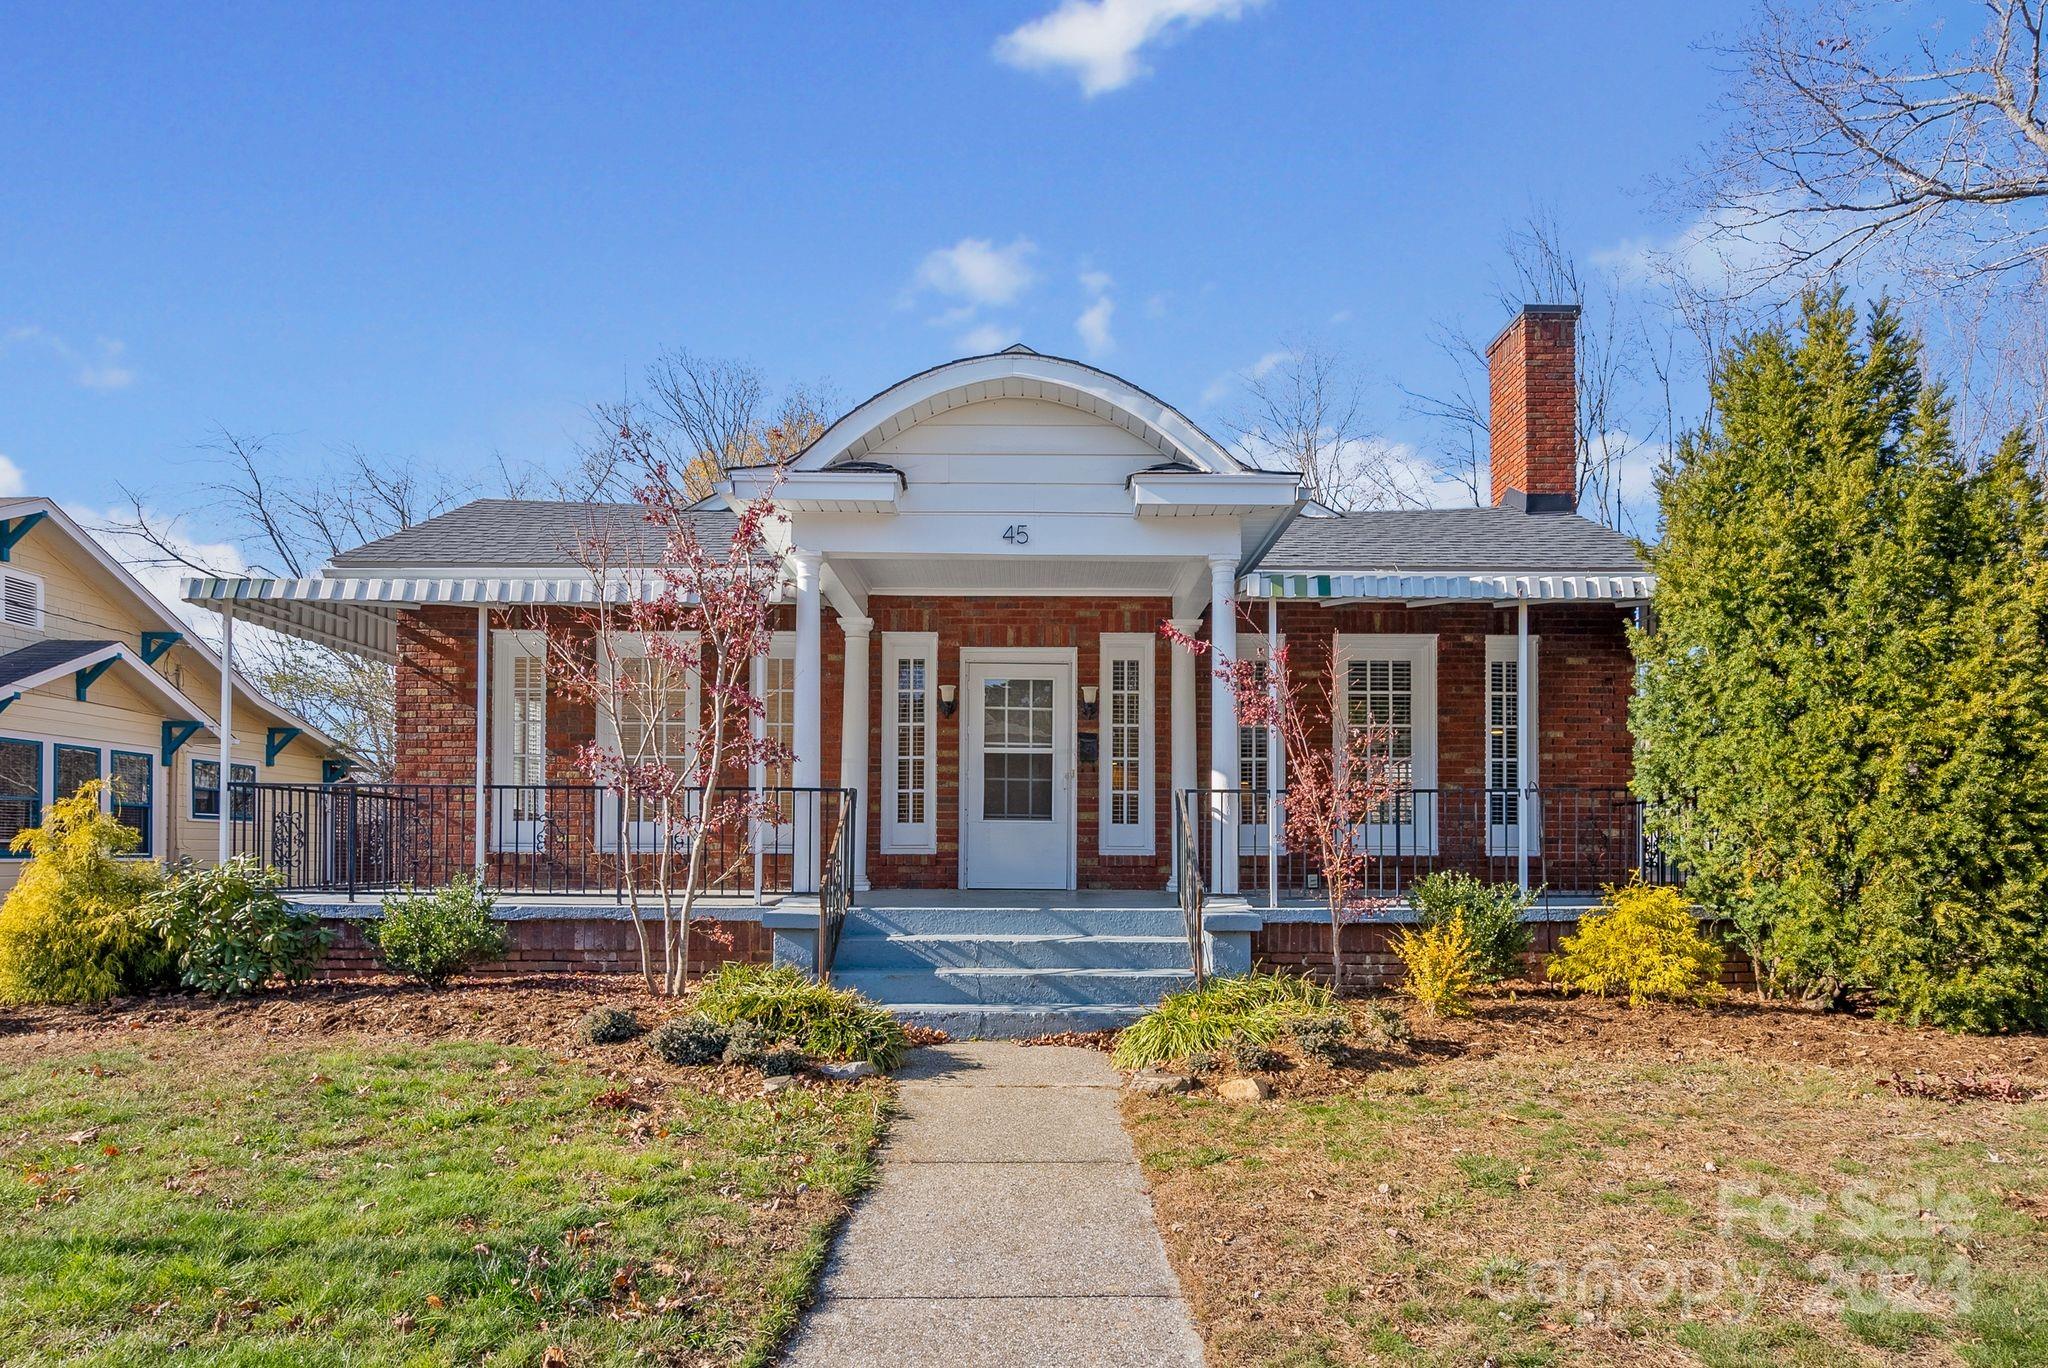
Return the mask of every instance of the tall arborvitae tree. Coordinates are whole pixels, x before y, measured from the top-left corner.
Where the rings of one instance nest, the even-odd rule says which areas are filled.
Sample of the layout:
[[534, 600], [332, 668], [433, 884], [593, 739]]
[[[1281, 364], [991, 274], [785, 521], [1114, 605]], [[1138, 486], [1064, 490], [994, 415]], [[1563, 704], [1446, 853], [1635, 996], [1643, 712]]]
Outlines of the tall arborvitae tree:
[[1917, 345], [1882, 305], [1859, 331], [1853, 311], [1835, 294], [1807, 298], [1797, 331], [1771, 329], [1743, 338], [1721, 359], [1713, 427], [1684, 441], [1660, 489], [1665, 531], [1650, 556], [1658, 576], [1653, 631], [1636, 637], [1641, 683], [1633, 709], [1640, 789], [1662, 813], [1671, 845], [1702, 903], [1730, 915], [1771, 989], [1832, 1002], [1869, 992], [1891, 1013], [1972, 1030], [2048, 1025], [2048, 503], [2017, 437], [1973, 471], [1951, 442], [1946, 399], [1924, 383]]

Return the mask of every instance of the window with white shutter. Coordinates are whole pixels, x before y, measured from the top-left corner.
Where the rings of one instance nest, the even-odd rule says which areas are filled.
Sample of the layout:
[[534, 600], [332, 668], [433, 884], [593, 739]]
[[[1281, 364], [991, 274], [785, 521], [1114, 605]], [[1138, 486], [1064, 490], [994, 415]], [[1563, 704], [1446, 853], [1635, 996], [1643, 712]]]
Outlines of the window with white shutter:
[[933, 784], [938, 647], [935, 633], [882, 633], [881, 719], [882, 723], [882, 776], [880, 849], [892, 853], [930, 853], [936, 850]]
[[[1523, 719], [1520, 715], [1518, 681], [1519, 650], [1516, 636], [1487, 637], [1484, 736], [1484, 777], [1489, 853], [1504, 854], [1518, 850], [1519, 789], [1538, 783], [1533, 752], [1529, 776], [1521, 775], [1519, 763]], [[1537, 711], [1536, 694], [1539, 673], [1535, 667], [1538, 639], [1530, 638], [1531, 668], [1528, 693], [1532, 715]]]
[[1361, 834], [1376, 856], [1433, 852], [1436, 842], [1436, 638], [1432, 634], [1341, 635], [1338, 646], [1344, 695], [1341, 738], [1360, 728], [1371, 728], [1384, 775], [1395, 790], [1370, 818]]
[[1120, 633], [1101, 636], [1098, 700], [1100, 794], [1099, 847], [1103, 854], [1151, 854], [1155, 849], [1154, 820], [1153, 741], [1155, 642], [1150, 634]]

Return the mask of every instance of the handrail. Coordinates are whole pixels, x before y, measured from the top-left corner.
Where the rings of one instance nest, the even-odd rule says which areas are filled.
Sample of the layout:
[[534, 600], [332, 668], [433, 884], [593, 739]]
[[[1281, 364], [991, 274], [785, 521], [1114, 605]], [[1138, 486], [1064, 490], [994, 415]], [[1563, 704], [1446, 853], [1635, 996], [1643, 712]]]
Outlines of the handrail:
[[1176, 795], [1175, 822], [1175, 877], [1193, 974], [1198, 990], [1206, 982], [1206, 972], [1202, 927], [1204, 885], [1200, 860], [1187, 791]]
[[858, 821], [853, 791], [841, 789], [839, 812], [824, 859], [819, 891], [819, 920], [816, 947], [816, 979], [821, 984], [829, 985], [839, 942], [851, 905], [854, 844], [846, 839], [846, 827]]

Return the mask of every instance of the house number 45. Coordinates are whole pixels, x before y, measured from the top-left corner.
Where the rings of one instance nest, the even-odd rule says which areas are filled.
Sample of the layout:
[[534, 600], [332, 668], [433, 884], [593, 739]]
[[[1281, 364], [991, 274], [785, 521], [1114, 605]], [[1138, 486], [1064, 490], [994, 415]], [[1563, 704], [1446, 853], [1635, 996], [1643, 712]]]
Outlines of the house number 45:
[[1018, 546], [1028, 544], [1030, 540], [1028, 525], [1023, 523], [1018, 523], [1007, 526], [1002, 536], [1002, 540]]

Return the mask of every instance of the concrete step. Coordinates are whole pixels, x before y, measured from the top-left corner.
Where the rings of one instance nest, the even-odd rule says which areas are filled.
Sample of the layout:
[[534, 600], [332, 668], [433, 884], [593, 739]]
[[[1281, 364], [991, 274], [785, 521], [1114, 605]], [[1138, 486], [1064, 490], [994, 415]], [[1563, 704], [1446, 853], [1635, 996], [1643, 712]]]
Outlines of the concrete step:
[[1188, 969], [1190, 956], [1185, 936], [1104, 936], [1057, 934], [940, 935], [843, 936], [834, 962], [835, 972], [862, 969], [910, 970], [936, 967], [1034, 969]]
[[1179, 936], [1184, 934], [1179, 908], [1155, 906], [1056, 908], [1022, 906], [1011, 908], [896, 907], [863, 905], [850, 911], [841, 938], [902, 935], [944, 936], [957, 935]]
[[1010, 969], [935, 967], [922, 970], [868, 969], [834, 970], [833, 981], [838, 986], [855, 990], [884, 1005], [915, 1003], [1045, 1008], [1150, 1007], [1164, 994], [1193, 984], [1193, 974], [1185, 968], [1134, 969], [1114, 968], [1051, 969]]
[[1145, 1013], [1145, 1006], [1078, 1006], [1072, 1007], [988, 1006], [928, 1002], [890, 1004], [890, 1013], [906, 1023], [942, 1029], [955, 1039], [1023, 1039], [1054, 1033], [1121, 1029]]

